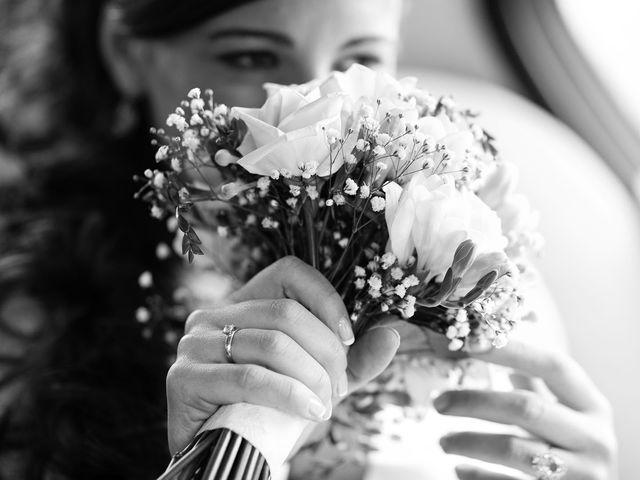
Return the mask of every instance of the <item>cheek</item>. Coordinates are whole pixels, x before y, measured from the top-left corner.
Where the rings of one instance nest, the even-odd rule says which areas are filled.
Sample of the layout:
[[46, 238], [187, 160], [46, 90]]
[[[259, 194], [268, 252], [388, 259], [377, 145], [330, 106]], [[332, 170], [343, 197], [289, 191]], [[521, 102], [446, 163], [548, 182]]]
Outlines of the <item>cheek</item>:
[[146, 92], [150, 105], [153, 124], [158, 126], [163, 125], [168, 114], [174, 111], [180, 101], [184, 99], [191, 88], [198, 87], [204, 90], [210, 88], [214, 90], [214, 101], [232, 106], [259, 107], [266, 98], [262, 84], [271, 79], [248, 76], [241, 73], [225, 71], [226, 69], [214, 66], [210, 60], [195, 54], [191, 55], [169, 49], [163, 49], [158, 51], [146, 70]]

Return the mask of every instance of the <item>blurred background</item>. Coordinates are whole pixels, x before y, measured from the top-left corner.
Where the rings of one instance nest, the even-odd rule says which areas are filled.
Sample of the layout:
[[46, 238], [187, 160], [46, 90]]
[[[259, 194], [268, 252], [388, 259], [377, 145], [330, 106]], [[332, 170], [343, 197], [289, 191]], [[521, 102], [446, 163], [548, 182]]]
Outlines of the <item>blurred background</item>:
[[402, 61], [403, 73], [420, 77], [421, 85], [437, 94], [452, 94], [455, 99], [481, 112], [481, 123], [497, 138], [504, 156], [520, 165], [520, 188], [541, 212], [541, 229], [547, 244], [538, 265], [565, 322], [571, 351], [614, 405], [620, 447], [621, 479], [640, 478], [640, 468], [636, 456], [640, 435], [640, 383], [637, 379], [640, 372], [640, 318], [636, 299], [640, 294], [640, 132], [640, 30], [640, 3], [624, 0], [413, 0], [411, 14], [407, 16]]

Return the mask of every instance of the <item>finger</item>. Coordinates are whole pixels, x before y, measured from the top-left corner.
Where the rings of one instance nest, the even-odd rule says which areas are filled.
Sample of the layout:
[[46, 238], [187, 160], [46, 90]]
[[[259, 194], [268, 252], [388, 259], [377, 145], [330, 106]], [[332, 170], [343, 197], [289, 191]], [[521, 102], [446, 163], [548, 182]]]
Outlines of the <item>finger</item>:
[[498, 473], [494, 473], [487, 470], [468, 465], [460, 465], [455, 468], [457, 476], [459, 480], [516, 480], [516, 477]]
[[570, 357], [565, 353], [555, 350], [548, 350], [542, 347], [515, 340], [511, 340], [505, 347], [484, 352], [471, 354], [471, 356], [493, 363], [510, 367], [533, 376], [542, 378], [554, 395], [563, 403], [572, 408], [583, 411], [601, 411], [607, 408], [607, 402], [583, 369]]
[[351, 348], [348, 354], [348, 365], [347, 370], [349, 381], [349, 391], [351, 392], [368, 383], [384, 371], [393, 358], [400, 345], [400, 336], [398, 332], [392, 328], [388, 327], [375, 327], [360, 336], [356, 342]]
[[[244, 329], [255, 329], [281, 331], [294, 340], [301, 348], [307, 352], [326, 370], [331, 380], [334, 396], [340, 397], [346, 393], [347, 387], [346, 369], [347, 365], [346, 351], [333, 332], [297, 301], [289, 299], [279, 299], [275, 300], [258, 300], [239, 303], [215, 310], [202, 310], [194, 312], [187, 321], [187, 335], [200, 336], [213, 329], [220, 330], [227, 324], [233, 324], [239, 329], [236, 338]], [[215, 349], [218, 355], [224, 355], [224, 349], [216, 345], [212, 345], [207, 349]], [[178, 354], [182, 353], [181, 345], [188, 342], [183, 338], [179, 345]], [[191, 348], [194, 357], [197, 358], [197, 348]], [[216, 357], [221, 361], [227, 361], [222, 357]]]
[[176, 362], [167, 375], [168, 423], [170, 442], [173, 452], [187, 444], [207, 418], [221, 405], [233, 404], [243, 402], [270, 407], [317, 422], [328, 419], [331, 412], [313, 392], [297, 380], [256, 365], [223, 364], [213, 365], [193, 365], [186, 362]]
[[349, 315], [340, 295], [328, 280], [317, 270], [296, 257], [289, 256], [279, 260], [256, 275], [241, 289], [232, 296], [234, 301], [241, 301], [257, 299], [282, 298], [289, 298], [297, 301], [303, 305], [332, 330], [345, 345], [351, 345], [355, 340]]
[[446, 391], [434, 400], [434, 406], [439, 412], [447, 415], [469, 417], [510, 425], [517, 425], [555, 445], [574, 450], [592, 450], [597, 443], [599, 433], [594, 423], [584, 415], [556, 402], [550, 402], [533, 393], [524, 391], [501, 392], [478, 390]]
[[[293, 339], [283, 332], [276, 330], [268, 330], [247, 328], [240, 329], [235, 333], [232, 345], [232, 356], [236, 364], [253, 364], [265, 367], [273, 371], [293, 378], [301, 382], [305, 385], [324, 401], [326, 406], [331, 405], [332, 393], [331, 380], [326, 370], [307, 352]], [[179, 345], [179, 351], [189, 350], [189, 360], [210, 364], [227, 363], [224, 347], [226, 337], [220, 330], [185, 335]]]
[[550, 449], [544, 444], [538, 441], [510, 435], [498, 434], [490, 434], [474, 432], [460, 432], [444, 436], [440, 442], [442, 447], [445, 452], [515, 469], [529, 475], [537, 477], [540, 473], [534, 468], [533, 461], [535, 457], [546, 453], [550, 453], [561, 461], [567, 469], [567, 473], [562, 480], [590, 478], [586, 474], [584, 464], [575, 454], [559, 449]]

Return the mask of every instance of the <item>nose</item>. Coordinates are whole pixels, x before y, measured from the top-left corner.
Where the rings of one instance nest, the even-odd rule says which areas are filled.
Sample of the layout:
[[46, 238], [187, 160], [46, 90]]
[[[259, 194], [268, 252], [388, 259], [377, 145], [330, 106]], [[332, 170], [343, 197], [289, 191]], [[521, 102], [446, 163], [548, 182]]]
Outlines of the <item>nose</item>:
[[287, 83], [304, 83], [312, 80], [318, 78], [326, 77], [333, 70], [331, 60], [319, 57], [315, 57], [310, 55], [302, 59], [300, 59], [290, 73], [290, 78], [287, 79]]

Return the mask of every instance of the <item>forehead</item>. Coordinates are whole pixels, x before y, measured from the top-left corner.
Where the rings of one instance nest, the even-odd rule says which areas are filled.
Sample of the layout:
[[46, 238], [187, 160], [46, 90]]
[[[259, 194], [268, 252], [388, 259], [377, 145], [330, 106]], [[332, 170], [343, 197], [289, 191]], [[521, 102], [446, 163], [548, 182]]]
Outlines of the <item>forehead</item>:
[[207, 34], [226, 29], [252, 29], [284, 33], [297, 44], [312, 41], [320, 41], [330, 42], [343, 40], [347, 38], [374, 36], [396, 41], [399, 34], [398, 28], [402, 9], [402, 0], [256, 0], [224, 13], [209, 20], [197, 28], [197, 32]]

